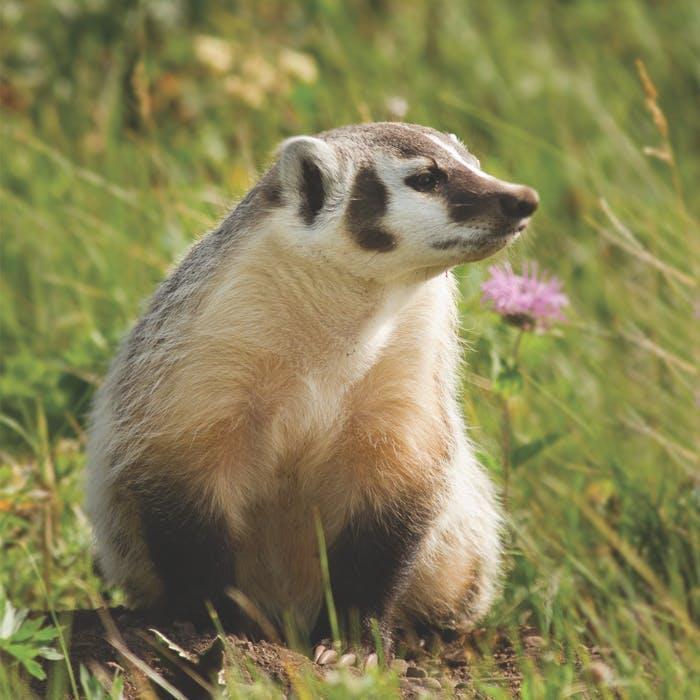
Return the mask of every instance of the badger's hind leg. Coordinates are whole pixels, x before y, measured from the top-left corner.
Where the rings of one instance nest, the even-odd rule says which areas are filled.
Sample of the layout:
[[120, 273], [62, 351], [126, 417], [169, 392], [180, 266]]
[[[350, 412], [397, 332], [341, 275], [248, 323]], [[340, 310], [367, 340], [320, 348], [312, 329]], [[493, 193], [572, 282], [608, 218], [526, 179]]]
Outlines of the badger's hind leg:
[[143, 533], [139, 503], [123, 478], [114, 476], [114, 469], [108, 459], [95, 459], [88, 474], [86, 508], [93, 526], [95, 557], [95, 567], [107, 584], [123, 589], [131, 607], [142, 609], [150, 608], [163, 594], [163, 585], [155, 570]]
[[245, 617], [225, 590], [235, 586], [235, 543], [231, 528], [225, 517], [203, 498], [202, 494], [194, 495], [191, 488], [172, 479], [153, 481], [139, 480], [126, 470], [110, 486], [103, 485], [100, 491], [93, 490], [91, 507], [97, 542], [98, 564], [111, 583], [124, 587], [131, 603], [144, 614], [157, 620], [189, 620], [202, 627], [212, 624], [207, 601], [212, 604], [225, 628], [257, 635], [258, 631]]
[[211, 602], [226, 628], [237, 628], [242, 624], [235, 605], [225, 593], [226, 589], [235, 585], [235, 543], [228, 524], [223, 516], [202, 504], [185, 489], [174, 489], [169, 484], [168, 489], [148, 487], [140, 489], [136, 497], [138, 501], [143, 535], [155, 572], [163, 586], [163, 592], [156, 606], [157, 610], [170, 618], [189, 619], [202, 625], [210, 621], [205, 601]]
[[[388, 504], [379, 512], [370, 508], [355, 516], [329, 548], [329, 565], [331, 589], [338, 616], [346, 639], [357, 641], [368, 647], [374, 647], [373, 620], [377, 623], [385, 654], [391, 655], [395, 606], [410, 579], [416, 556], [432, 518], [432, 513], [420, 499], [399, 504]], [[313, 642], [328, 636], [330, 631], [327, 611], [324, 607], [313, 633]], [[360, 640], [352, 640], [353, 633], [359, 633]]]
[[401, 621], [416, 629], [440, 630], [448, 637], [467, 631], [488, 611], [499, 585], [501, 550], [501, 517], [493, 487], [488, 477], [465, 448], [460, 459], [452, 465], [449, 482], [439, 514], [426, 536], [417, 555], [412, 578], [399, 606]]

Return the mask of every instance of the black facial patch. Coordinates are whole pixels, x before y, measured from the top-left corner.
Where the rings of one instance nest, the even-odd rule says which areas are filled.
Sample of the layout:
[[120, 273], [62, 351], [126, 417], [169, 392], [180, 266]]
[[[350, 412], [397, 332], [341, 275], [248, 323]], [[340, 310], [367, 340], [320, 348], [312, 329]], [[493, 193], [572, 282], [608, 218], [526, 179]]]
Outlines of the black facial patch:
[[448, 208], [448, 213], [451, 220], [456, 223], [463, 223], [492, 210], [497, 198], [502, 192], [497, 183], [465, 169], [454, 168], [448, 171], [448, 178], [442, 191]]
[[316, 164], [307, 159], [303, 159], [301, 165], [301, 199], [300, 214], [307, 225], [311, 225], [319, 212], [323, 207], [325, 196], [323, 178], [320, 170]]
[[[445, 167], [444, 171], [436, 168], [416, 173], [404, 179], [406, 185], [428, 196], [440, 197], [446, 204], [451, 222], [462, 223], [471, 220], [493, 209], [503, 191], [496, 184], [464, 168], [454, 167]], [[435, 249], [447, 249], [455, 246], [461, 241], [457, 237], [430, 244]]]
[[373, 250], [379, 252], [388, 252], [394, 249], [397, 244], [395, 237], [387, 231], [381, 227], [377, 226], [363, 229], [355, 234], [355, 239], [361, 247], [367, 250]]
[[363, 249], [381, 252], [387, 252], [393, 250], [397, 244], [395, 237], [381, 226], [381, 220], [387, 211], [388, 199], [388, 190], [374, 169], [368, 166], [360, 169], [356, 175], [350, 196], [350, 200], [346, 214], [346, 225], [355, 240]]

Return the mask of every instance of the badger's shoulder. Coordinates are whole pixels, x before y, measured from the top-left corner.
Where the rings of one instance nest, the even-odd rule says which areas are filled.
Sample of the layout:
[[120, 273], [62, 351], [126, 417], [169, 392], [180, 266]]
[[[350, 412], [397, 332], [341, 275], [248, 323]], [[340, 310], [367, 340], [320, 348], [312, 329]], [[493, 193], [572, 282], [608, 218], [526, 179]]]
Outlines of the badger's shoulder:
[[193, 292], [210, 280], [225, 259], [235, 254], [238, 246], [255, 225], [270, 209], [278, 204], [279, 196], [278, 186], [273, 173], [267, 173], [245, 196], [216, 227], [193, 244], [184, 256], [158, 288], [149, 301], [145, 317], [166, 316], [186, 305], [188, 301], [194, 301]]

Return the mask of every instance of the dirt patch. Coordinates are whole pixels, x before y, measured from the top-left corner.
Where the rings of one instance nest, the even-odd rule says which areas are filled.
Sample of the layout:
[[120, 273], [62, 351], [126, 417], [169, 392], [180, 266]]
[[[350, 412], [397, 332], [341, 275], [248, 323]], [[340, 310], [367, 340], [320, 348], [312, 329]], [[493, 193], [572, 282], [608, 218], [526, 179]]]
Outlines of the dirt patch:
[[[261, 680], [275, 683], [284, 698], [292, 695], [294, 679], [305, 675], [320, 679], [333, 670], [333, 666], [319, 666], [308, 656], [280, 645], [229, 634], [222, 638], [214, 629], [198, 630], [189, 622], [156, 623], [122, 607], [108, 610], [75, 611], [60, 616], [69, 642], [71, 663], [77, 678], [82, 664], [108, 688], [117, 671], [124, 678], [126, 699], [150, 697], [198, 699], [210, 697], [217, 684], [232, 681], [246, 684]], [[473, 633], [446, 641], [436, 637], [428, 639], [411, 635], [399, 636], [396, 657], [391, 667], [400, 678], [401, 696], [408, 699], [448, 689], [459, 697], [480, 697], [470, 672], [470, 661], [483, 652], [485, 635], [493, 660], [494, 673], [492, 681], [517, 696], [521, 680], [517, 667], [515, 649], [508, 637], [495, 630], [478, 630]], [[524, 629], [520, 635], [522, 646], [536, 655], [538, 639], [531, 630]], [[65, 673], [59, 661], [47, 670], [51, 673]], [[348, 671], [359, 676], [362, 672], [359, 660]], [[33, 687], [39, 696], [44, 696], [46, 685]], [[229, 669], [225, 680], [223, 668]]]

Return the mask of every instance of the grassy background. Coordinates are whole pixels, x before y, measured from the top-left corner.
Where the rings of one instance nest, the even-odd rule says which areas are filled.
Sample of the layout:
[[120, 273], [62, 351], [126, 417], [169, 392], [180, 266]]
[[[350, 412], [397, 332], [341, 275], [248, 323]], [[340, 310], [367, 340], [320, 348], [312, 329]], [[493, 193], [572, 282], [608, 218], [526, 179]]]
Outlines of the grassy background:
[[[522, 653], [523, 697], [689, 698], [700, 685], [697, 615], [700, 611], [699, 350], [698, 236], [700, 161], [697, 98], [700, 87], [700, 6], [691, 0], [502, 2], [281, 0], [217, 2], [84, 0], [5, 0], [0, 9], [2, 66], [1, 269], [0, 581], [13, 604], [34, 608], [52, 605], [58, 609], [91, 606], [101, 588], [91, 569], [89, 530], [82, 510], [83, 426], [89, 400], [119, 340], [167, 269], [253, 183], [279, 139], [351, 122], [399, 117], [457, 133], [494, 175], [536, 186], [543, 202], [529, 235], [509, 255], [516, 265], [529, 258], [560, 276], [572, 301], [568, 323], [551, 335], [525, 337], [521, 353], [524, 389], [512, 402], [514, 438], [522, 446], [552, 435], [552, 443], [515, 468], [510, 481], [508, 571], [504, 594], [486, 624], [491, 629], [532, 625], [543, 639], [544, 656], [536, 666]], [[499, 357], [507, 355], [514, 333], [480, 305], [479, 289], [487, 264], [461, 268], [465, 336], [472, 344], [464, 386], [464, 409], [494, 479], [501, 480], [500, 401], [491, 388]], [[472, 671], [491, 698], [506, 696], [493, 679], [487, 633]], [[593, 646], [608, 668], [607, 684], [587, 664]], [[640, 79], [635, 60], [642, 59], [659, 93]]]

